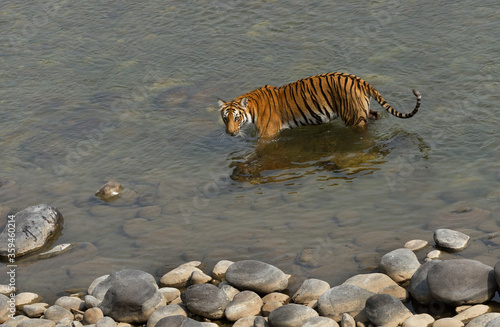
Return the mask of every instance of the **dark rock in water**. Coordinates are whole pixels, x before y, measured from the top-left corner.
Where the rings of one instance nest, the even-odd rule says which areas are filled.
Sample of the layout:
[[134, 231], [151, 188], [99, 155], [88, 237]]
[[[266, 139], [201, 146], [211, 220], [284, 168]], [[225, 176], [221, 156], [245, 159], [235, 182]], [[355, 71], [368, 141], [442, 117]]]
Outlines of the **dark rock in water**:
[[427, 279], [428, 271], [437, 263], [442, 262], [439, 260], [431, 260], [421, 265], [411, 278], [410, 283], [408, 289], [413, 299], [417, 302], [424, 305], [430, 304], [434, 299], [430, 293], [429, 288], [427, 283]]
[[212, 284], [197, 284], [189, 287], [181, 295], [181, 299], [188, 309], [189, 311], [209, 319], [221, 319], [223, 316], [226, 308], [230, 301], [226, 294], [216, 286]]
[[317, 317], [318, 313], [313, 309], [309, 307], [303, 305], [295, 304], [287, 304], [276, 309], [271, 312], [269, 316], [269, 322], [271, 326], [287, 327], [300, 326], [304, 324], [306, 320], [312, 317]]
[[122, 192], [123, 188], [121, 184], [117, 182], [113, 181], [108, 182], [102, 186], [100, 188], [95, 194], [98, 197], [103, 200], [107, 202], [110, 202], [116, 200]]
[[276, 291], [283, 291], [288, 285], [288, 276], [278, 268], [264, 262], [253, 260], [245, 260], [236, 262], [227, 268], [226, 279], [228, 283], [241, 290], [251, 290], [263, 294], [267, 294]]
[[490, 300], [494, 295], [498, 287], [493, 268], [478, 261], [466, 259], [456, 259], [439, 262], [430, 268], [427, 277], [427, 281], [430, 293], [435, 298], [447, 304], [458, 306], [466, 304], [479, 304]]
[[150, 281], [136, 278], [127, 280], [115, 280], [112, 285], [107, 291], [102, 302], [98, 306], [102, 311], [104, 315], [112, 318], [117, 321], [135, 324], [141, 324], [145, 323], [153, 312], [160, 306], [165, 304], [163, 297], [156, 287]]
[[[146, 281], [158, 291], [158, 287], [155, 278], [150, 274], [143, 271], [130, 269], [125, 269], [115, 272], [108, 276], [100, 282], [98, 282], [92, 290], [90, 295], [101, 301], [103, 300], [106, 293], [110, 287], [119, 282], [123, 282], [125, 284], [133, 284], [138, 280], [142, 280]], [[101, 279], [102, 277], [97, 278]]]
[[172, 316], [166, 317], [162, 319], [156, 323], [155, 327], [201, 327], [205, 326], [201, 323], [192, 319], [186, 317], [184, 316], [178, 315], [176, 316]]
[[438, 229], [434, 232], [434, 236], [433, 236], [437, 246], [444, 249], [454, 251], [459, 251], [464, 249], [467, 245], [469, 241], [470, 237], [463, 233], [456, 231], [448, 229]]
[[368, 320], [377, 326], [399, 326], [408, 318], [413, 315], [403, 304], [403, 303], [393, 296], [388, 294], [378, 294], [367, 299], [365, 311]]
[[38, 250], [42, 248], [59, 233], [63, 225], [63, 217], [57, 208], [45, 204], [41, 204], [24, 209], [17, 213], [12, 221], [10, 218], [4, 230], [0, 235], [0, 258], [7, 258], [9, 254], [9, 239], [15, 238], [15, 251], [16, 257], [22, 256]]

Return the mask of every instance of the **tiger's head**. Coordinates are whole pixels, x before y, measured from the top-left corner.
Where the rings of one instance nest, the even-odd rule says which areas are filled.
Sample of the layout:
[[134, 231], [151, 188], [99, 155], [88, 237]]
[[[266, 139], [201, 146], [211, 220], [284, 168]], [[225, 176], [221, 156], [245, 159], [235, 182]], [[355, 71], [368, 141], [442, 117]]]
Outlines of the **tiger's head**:
[[248, 103], [248, 99], [245, 97], [239, 101], [235, 100], [226, 102], [218, 98], [218, 103], [220, 106], [220, 112], [224, 123], [226, 127], [226, 133], [232, 136], [235, 136], [239, 134], [242, 127], [250, 120], [249, 115], [247, 108]]

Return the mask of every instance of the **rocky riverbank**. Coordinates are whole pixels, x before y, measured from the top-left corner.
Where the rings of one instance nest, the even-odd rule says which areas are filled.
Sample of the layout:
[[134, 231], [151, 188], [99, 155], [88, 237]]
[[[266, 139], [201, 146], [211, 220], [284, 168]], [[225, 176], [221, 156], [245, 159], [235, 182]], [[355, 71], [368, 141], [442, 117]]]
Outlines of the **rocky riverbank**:
[[12, 327], [94, 326], [98, 327], [131, 326], [163, 327], [172, 326], [278, 326], [332, 326], [355, 327], [370, 326], [439, 327], [448, 326], [489, 327], [500, 326], [500, 303], [493, 300], [499, 288], [500, 276], [500, 262], [493, 268], [475, 260], [462, 259], [434, 260], [437, 251], [458, 251], [468, 246], [469, 236], [446, 228], [434, 231], [435, 244], [422, 264], [413, 252], [428, 250], [430, 244], [421, 240], [408, 241], [404, 247], [390, 252], [382, 257], [378, 272], [353, 276], [340, 285], [333, 286], [319, 279], [307, 279], [297, 284], [292, 277], [276, 267], [260, 261], [251, 260], [237, 261], [221, 260], [209, 271], [203, 271], [201, 262], [196, 261], [183, 264], [157, 279], [149, 273], [138, 270], [124, 270], [96, 278], [86, 292], [61, 297], [52, 304], [45, 303], [36, 293], [22, 292], [14, 296], [15, 306], [8, 294], [0, 296], [0, 323]]

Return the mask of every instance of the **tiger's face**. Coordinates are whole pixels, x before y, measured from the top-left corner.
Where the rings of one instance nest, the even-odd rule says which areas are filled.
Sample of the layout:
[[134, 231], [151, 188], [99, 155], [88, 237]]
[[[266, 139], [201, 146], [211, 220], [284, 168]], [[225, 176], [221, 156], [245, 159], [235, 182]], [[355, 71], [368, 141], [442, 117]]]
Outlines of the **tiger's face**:
[[240, 102], [234, 101], [225, 102], [219, 98], [218, 102], [220, 106], [220, 110], [223, 121], [226, 127], [226, 133], [232, 136], [235, 136], [239, 134], [241, 129], [245, 124], [248, 120], [247, 114], [248, 114], [247, 108], [248, 100], [247, 98], [243, 98]]

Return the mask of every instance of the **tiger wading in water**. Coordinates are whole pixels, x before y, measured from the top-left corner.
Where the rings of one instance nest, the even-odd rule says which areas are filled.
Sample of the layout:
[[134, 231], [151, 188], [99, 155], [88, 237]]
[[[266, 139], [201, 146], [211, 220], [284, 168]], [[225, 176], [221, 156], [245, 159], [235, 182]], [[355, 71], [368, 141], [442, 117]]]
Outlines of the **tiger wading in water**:
[[249, 122], [255, 125], [259, 138], [270, 138], [282, 130], [307, 125], [315, 125], [327, 123], [339, 116], [346, 125], [363, 128], [366, 124], [368, 118], [375, 119], [379, 118], [379, 113], [369, 109], [370, 101], [372, 97], [391, 114], [399, 118], [409, 118], [414, 116], [420, 107], [421, 95], [417, 90], [413, 90], [417, 102], [412, 112], [407, 114], [400, 113], [390, 106], [374, 87], [357, 76], [343, 73], [334, 72], [313, 76], [279, 87], [266, 85], [260, 88], [240, 96], [230, 102], [219, 101], [221, 115], [226, 127], [226, 133], [232, 136], [238, 135], [243, 125]]

